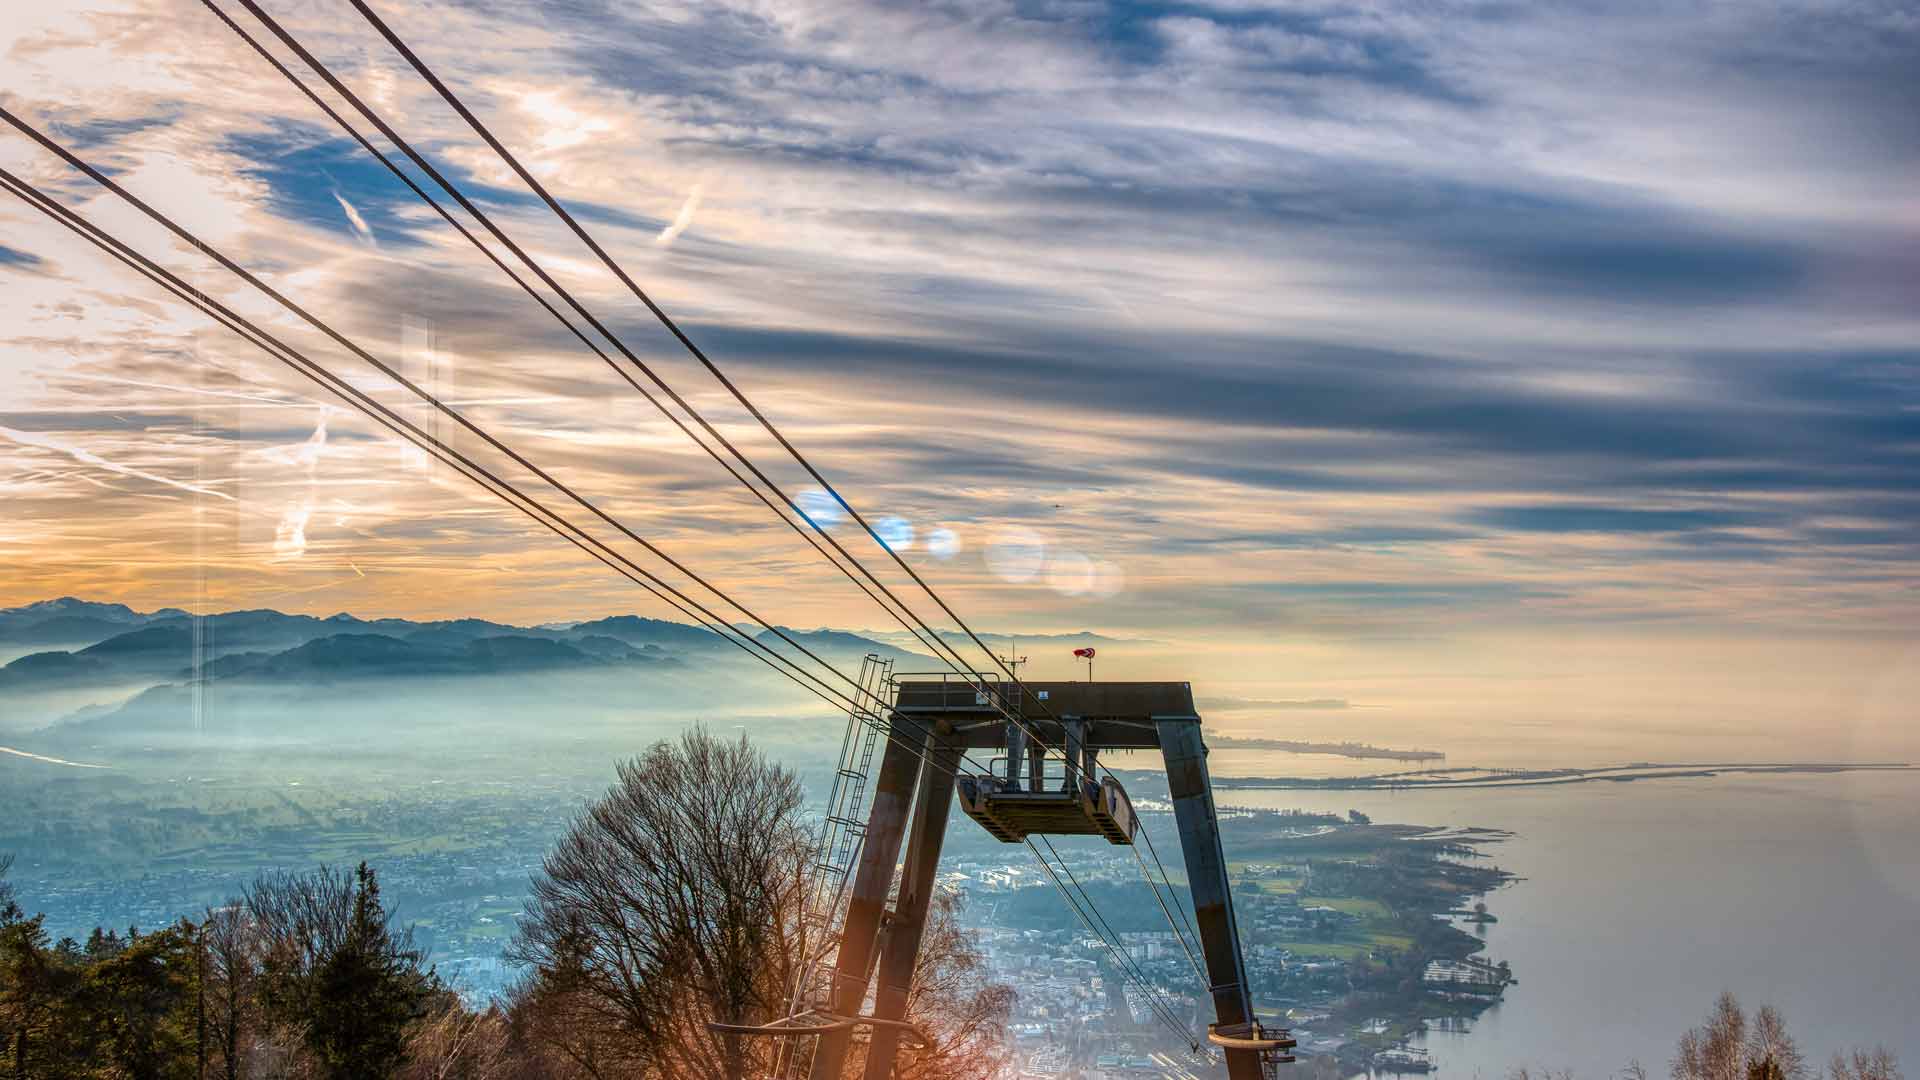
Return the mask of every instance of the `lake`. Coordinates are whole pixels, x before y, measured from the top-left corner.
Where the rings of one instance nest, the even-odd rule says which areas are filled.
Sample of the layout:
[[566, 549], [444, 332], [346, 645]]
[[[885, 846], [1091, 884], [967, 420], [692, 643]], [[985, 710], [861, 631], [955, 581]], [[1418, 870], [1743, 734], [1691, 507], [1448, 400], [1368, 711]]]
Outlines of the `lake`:
[[[1482, 849], [1521, 879], [1486, 898], [1499, 923], [1486, 927], [1487, 955], [1511, 962], [1519, 983], [1466, 1033], [1430, 1032], [1424, 1041], [1443, 1076], [1501, 1078], [1520, 1065], [1572, 1070], [1581, 1079], [1616, 1075], [1637, 1058], [1653, 1076], [1664, 1076], [1681, 1032], [1702, 1021], [1717, 994], [1729, 988], [1751, 1009], [1767, 1002], [1781, 1010], [1810, 1061], [1821, 1062], [1843, 1046], [1882, 1044], [1899, 1054], [1910, 1076], [1920, 1071], [1920, 773], [1752, 776], [1447, 791], [1222, 791], [1222, 804], [1335, 811], [1358, 809], [1380, 822], [1500, 828], [1517, 835]], [[1216, 765], [1217, 774], [1305, 775], [1295, 755], [1235, 754]], [[1375, 771], [1341, 762], [1333, 771]]]

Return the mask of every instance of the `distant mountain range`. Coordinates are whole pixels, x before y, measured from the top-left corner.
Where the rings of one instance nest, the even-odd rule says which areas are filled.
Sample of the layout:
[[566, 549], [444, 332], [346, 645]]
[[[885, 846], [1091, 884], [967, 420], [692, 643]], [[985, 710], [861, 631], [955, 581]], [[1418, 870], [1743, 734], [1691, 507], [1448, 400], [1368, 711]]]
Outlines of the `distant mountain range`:
[[[220, 686], [230, 700], [324, 700], [329, 689], [348, 684], [400, 686], [407, 680], [606, 673], [653, 674], [652, 686], [681, 677], [773, 678], [728, 641], [699, 626], [629, 615], [531, 628], [477, 619], [419, 622], [403, 619], [364, 619], [345, 613], [322, 618], [263, 609], [226, 612], [199, 618], [174, 607], [149, 612], [68, 597], [0, 610], [0, 645], [18, 657], [0, 668], [0, 714], [14, 727], [97, 733], [108, 728], [149, 730], [175, 727], [192, 685]], [[782, 630], [818, 654], [844, 667], [869, 652], [914, 668], [932, 666], [930, 658], [842, 630]]]
[[[0, 611], [0, 644], [63, 646], [21, 656], [0, 669], [0, 692], [75, 680], [118, 682], [134, 677], [290, 680], [326, 680], [388, 676], [497, 674], [517, 671], [675, 662], [687, 655], [735, 649], [714, 632], [687, 624], [628, 615], [557, 626], [525, 627], [476, 619], [418, 622], [402, 619], [362, 619], [345, 613], [322, 618], [263, 609], [220, 613], [200, 619], [173, 607], [142, 614], [122, 605], [63, 598]], [[800, 631], [782, 627], [783, 632], [822, 654], [874, 653], [898, 661], [926, 662], [928, 658], [879, 641], [836, 630]], [[761, 640], [777, 641], [772, 632], [762, 631]]]
[[179, 609], [167, 609], [145, 614], [136, 612], [123, 604], [96, 603], [69, 597], [32, 603], [18, 608], [0, 610], [0, 642], [27, 644], [68, 644], [97, 642], [127, 629], [157, 619], [188, 615]]
[[[632, 709], [780, 708], [800, 693], [791, 683], [744, 654], [734, 643], [700, 626], [630, 615], [525, 627], [480, 619], [427, 621], [334, 614], [325, 618], [256, 608], [197, 617], [176, 607], [144, 612], [119, 604], [64, 597], [0, 611], [0, 678], [0, 734], [18, 747], [128, 747], [192, 732], [274, 740], [382, 731], [383, 723], [417, 729], [424, 714], [447, 715], [540, 726], [564, 703], [570, 718], [597, 707], [606, 715], [628, 715]], [[926, 672], [943, 666], [905, 633], [781, 628], [781, 632], [851, 675], [868, 653], [891, 661], [899, 671]], [[1020, 651], [1129, 644], [1119, 639], [1085, 633], [1014, 638]], [[946, 635], [966, 656], [977, 652], [963, 635]], [[771, 630], [754, 636], [790, 655]], [[995, 634], [986, 640], [997, 649], [1010, 639]]]
[[420, 623], [396, 619], [364, 620], [346, 614], [322, 618], [263, 610], [227, 612], [199, 620], [174, 608], [142, 614], [123, 607], [63, 599], [0, 612], [0, 643], [69, 646], [27, 654], [0, 668], [0, 692], [78, 681], [117, 683], [143, 678], [168, 680], [209, 679], [321, 680], [399, 675], [466, 674], [663, 660], [667, 655], [727, 646], [710, 632], [680, 624], [627, 617], [588, 622], [562, 631], [523, 628], [475, 620]]

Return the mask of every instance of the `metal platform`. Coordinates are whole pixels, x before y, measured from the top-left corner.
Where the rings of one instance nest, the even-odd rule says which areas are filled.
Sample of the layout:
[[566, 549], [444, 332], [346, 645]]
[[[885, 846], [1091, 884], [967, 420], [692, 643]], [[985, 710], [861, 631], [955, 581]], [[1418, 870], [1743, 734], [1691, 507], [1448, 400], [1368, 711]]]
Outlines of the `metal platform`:
[[1286, 1052], [1297, 1047], [1297, 1043], [1286, 1030], [1268, 1030], [1255, 1020], [1235, 1025], [1208, 1024], [1208, 1040], [1214, 1046], [1258, 1055], [1259, 1061], [1268, 1076], [1275, 1075], [1272, 1066], [1296, 1062], [1296, 1057]]
[[1161, 747], [1157, 723], [1166, 719], [1199, 722], [1189, 682], [1028, 682], [1021, 685], [992, 681], [991, 675], [974, 675], [973, 681], [946, 673], [899, 673], [894, 712], [928, 723], [947, 721], [967, 749], [999, 748], [1005, 744], [1005, 718], [1010, 712], [1048, 744], [1059, 748], [1069, 739], [1066, 720], [1078, 725], [1087, 745], [1107, 750], [1153, 750]]
[[1137, 822], [1124, 790], [1110, 777], [1096, 784], [1085, 780], [1070, 790], [1024, 791], [997, 777], [962, 774], [956, 780], [961, 809], [991, 835], [1006, 843], [1021, 843], [1031, 834], [1099, 835], [1116, 845], [1131, 845]]

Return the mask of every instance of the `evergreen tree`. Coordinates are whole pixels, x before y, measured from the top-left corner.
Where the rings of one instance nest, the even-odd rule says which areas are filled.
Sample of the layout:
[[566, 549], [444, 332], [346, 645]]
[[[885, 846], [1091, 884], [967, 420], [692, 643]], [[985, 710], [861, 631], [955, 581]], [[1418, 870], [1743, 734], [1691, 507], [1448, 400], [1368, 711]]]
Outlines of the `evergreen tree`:
[[85, 1030], [93, 1032], [95, 1057], [111, 1067], [111, 1075], [129, 1080], [168, 1080], [195, 1076], [195, 930], [189, 923], [150, 934], [132, 935], [110, 955], [92, 964], [83, 975], [76, 1004], [84, 1019]]
[[74, 970], [60, 962], [43, 927], [44, 916], [22, 917], [17, 908], [0, 913], [0, 1047], [6, 1048], [6, 1074], [16, 1080], [34, 1077], [72, 1074], [85, 1048], [79, 1043], [85, 1028], [71, 1005], [77, 980]]
[[108, 959], [116, 955], [124, 948], [124, 944], [115, 931], [96, 926], [89, 936], [84, 948], [84, 954], [87, 961], [92, 962]]
[[392, 1075], [405, 1060], [405, 1032], [410, 1023], [421, 1016], [434, 986], [431, 974], [420, 972], [420, 956], [390, 932], [375, 873], [363, 862], [357, 868], [351, 920], [339, 945], [316, 969], [311, 999], [313, 1011], [307, 1033], [308, 1046], [329, 1075], [344, 1080], [374, 1080]]

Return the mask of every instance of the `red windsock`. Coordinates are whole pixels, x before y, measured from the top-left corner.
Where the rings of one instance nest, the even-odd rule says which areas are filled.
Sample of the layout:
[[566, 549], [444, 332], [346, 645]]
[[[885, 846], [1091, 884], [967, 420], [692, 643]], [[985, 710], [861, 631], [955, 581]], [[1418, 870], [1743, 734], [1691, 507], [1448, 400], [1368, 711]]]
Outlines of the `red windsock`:
[[1073, 655], [1080, 658], [1093, 659], [1097, 651], [1091, 647], [1086, 648], [1081, 648], [1073, 650]]

